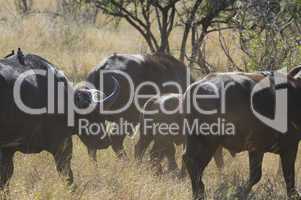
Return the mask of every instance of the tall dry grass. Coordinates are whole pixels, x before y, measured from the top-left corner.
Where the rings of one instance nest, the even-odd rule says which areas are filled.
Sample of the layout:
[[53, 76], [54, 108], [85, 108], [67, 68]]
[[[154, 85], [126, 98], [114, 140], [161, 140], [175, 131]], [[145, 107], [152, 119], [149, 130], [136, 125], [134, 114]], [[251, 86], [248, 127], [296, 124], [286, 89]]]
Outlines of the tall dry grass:
[[[10, 199], [47, 200], [73, 199], [138, 200], [183, 200], [190, 199], [191, 192], [189, 179], [181, 180], [175, 179], [171, 173], [158, 177], [153, 174], [146, 162], [141, 166], [137, 166], [133, 159], [133, 147], [137, 138], [126, 140], [126, 149], [129, 153], [130, 161], [126, 162], [118, 161], [111, 149], [99, 151], [98, 156], [98, 166], [94, 165], [90, 162], [85, 148], [78, 139], [74, 136], [74, 155], [72, 161], [72, 166], [74, 173], [77, 190], [72, 193], [57, 176], [52, 156], [44, 152], [36, 155], [25, 155], [18, 152], [15, 157], [15, 171], [10, 186]], [[90, 69], [107, 56], [114, 52], [133, 53], [145, 53], [147, 48], [141, 37], [130, 27], [123, 23], [118, 30], [109, 25], [95, 27], [91, 25], [85, 25], [63, 20], [59, 18], [54, 19], [46, 15], [32, 15], [22, 18], [15, 12], [13, 1], [9, 0], [0, 0], [0, 55], [4, 56], [17, 47], [21, 47], [27, 52], [31, 52], [41, 55], [55, 64], [67, 73], [72, 79], [77, 80], [83, 79]], [[233, 158], [225, 151], [226, 165], [224, 178], [220, 179], [215, 164], [211, 162], [204, 175], [208, 199], [234, 199], [234, 194], [237, 186], [241, 185], [248, 175], [248, 164], [246, 154], [242, 153]], [[263, 173], [263, 179], [253, 190], [250, 199], [286, 199], [282, 177], [275, 176], [277, 170], [278, 160], [276, 156], [268, 154], [264, 160]], [[218, 47], [217, 37], [212, 35], [209, 39], [207, 54], [210, 58], [211, 62], [221, 66], [225, 63], [225, 57]], [[54, 1], [48, 0], [35, 1], [35, 9], [44, 10], [55, 9]], [[299, 177], [301, 167], [299, 158], [297, 164], [297, 181], [298, 189], [301, 190]], [[171, 38], [175, 45], [180, 33], [175, 33]], [[180, 165], [181, 157], [181, 148], [177, 152], [177, 157]], [[233, 45], [233, 50], [238, 60], [240, 56]]]
[[[25, 51], [39, 54], [52, 62], [62, 69], [72, 78], [80, 79], [85, 77], [86, 73], [103, 59], [109, 55], [116, 53], [148, 53], [147, 46], [141, 36], [135, 30], [125, 23], [121, 23], [118, 29], [111, 25], [102, 23], [105, 18], [100, 14], [98, 17], [98, 23], [96, 26], [87, 24], [79, 24], [70, 20], [65, 21], [60, 17], [53, 18], [53, 15], [41, 14], [32, 14], [22, 17], [16, 13], [13, 0], [0, 0], [0, 56], [6, 55], [13, 49], [20, 47]], [[227, 64], [227, 59], [220, 47], [217, 34], [212, 34], [207, 37], [206, 56], [208, 61], [219, 69]], [[33, 10], [43, 12], [41, 11], [56, 12], [56, 7], [55, 0], [47, 0], [39, 1], [35, 0]], [[178, 56], [180, 47], [179, 40], [182, 34], [181, 29], [177, 28], [170, 38], [173, 54]], [[234, 34], [225, 33], [229, 39], [229, 44], [230, 50], [234, 58], [239, 64], [241, 53], [236, 47]]]
[[[141, 52], [146, 48], [142, 40], [135, 31], [126, 27], [115, 31], [113, 27], [107, 26], [96, 28], [92, 25], [78, 24], [74, 22], [62, 20], [60, 17], [54, 18], [50, 15], [41, 14], [31, 15], [24, 17], [20, 17], [14, 10], [13, 1], [1, 0], [0, 5], [4, 5], [0, 9], [0, 55], [6, 55], [13, 49], [20, 47], [25, 51], [38, 54], [46, 58], [65, 71], [71, 78], [76, 77], [80, 78], [84, 77], [89, 70], [107, 56], [115, 52], [126, 53], [134, 53]], [[37, 9], [44, 10], [43, 5], [50, 10], [54, 9], [50, 2], [46, 0], [41, 1], [35, 1]]]
[[[72, 163], [72, 168], [74, 172], [77, 189], [73, 192], [67, 188], [57, 175], [52, 157], [48, 153], [43, 153], [35, 155], [25, 155], [18, 152], [15, 157], [15, 173], [12, 179], [10, 187], [10, 195], [11, 199], [41, 200], [50, 199], [56, 200], [65, 199], [86, 199], [138, 200], [183, 200], [190, 199], [191, 195], [190, 182], [188, 178], [181, 180], [174, 177], [173, 174], [166, 174], [160, 177], [154, 175], [146, 161], [142, 166], [138, 166], [133, 160], [133, 147], [136, 139], [126, 139], [126, 148], [129, 153], [130, 161], [128, 162], [116, 160], [114, 153], [110, 149], [99, 151], [97, 156], [98, 162], [96, 167], [89, 159], [85, 148], [75, 136], [74, 141], [74, 149]], [[248, 165], [246, 153], [238, 154], [234, 159], [225, 151], [225, 157], [226, 165], [223, 178], [219, 179], [219, 174], [214, 162], [211, 162], [205, 171], [204, 178], [208, 199], [222, 200], [226, 199], [230, 200], [235, 199], [235, 194], [237, 186], [241, 186], [246, 179], [248, 174]], [[250, 196], [250, 199], [265, 199], [269, 200], [280, 199], [286, 199], [283, 178], [276, 175], [278, 161], [277, 157], [271, 154], [267, 154], [264, 161], [263, 170], [263, 177], [259, 184], [255, 186]], [[300, 190], [300, 182], [298, 178], [301, 168], [300, 164], [300, 159], [297, 160], [297, 184]], [[181, 151], [179, 148], [177, 152], [177, 157], [180, 165], [180, 155]]]

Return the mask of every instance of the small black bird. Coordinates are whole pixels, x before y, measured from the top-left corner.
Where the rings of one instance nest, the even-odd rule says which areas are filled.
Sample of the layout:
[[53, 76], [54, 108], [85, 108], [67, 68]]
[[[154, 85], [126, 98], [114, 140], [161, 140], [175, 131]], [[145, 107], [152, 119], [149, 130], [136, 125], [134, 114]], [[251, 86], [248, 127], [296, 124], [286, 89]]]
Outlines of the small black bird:
[[25, 65], [25, 58], [23, 52], [22, 53], [21, 48], [18, 48], [17, 55], [18, 61], [19, 59], [20, 64]]
[[5, 58], [7, 58], [12, 56], [16, 53], [15, 52], [13, 49], [12, 52], [4, 57]]

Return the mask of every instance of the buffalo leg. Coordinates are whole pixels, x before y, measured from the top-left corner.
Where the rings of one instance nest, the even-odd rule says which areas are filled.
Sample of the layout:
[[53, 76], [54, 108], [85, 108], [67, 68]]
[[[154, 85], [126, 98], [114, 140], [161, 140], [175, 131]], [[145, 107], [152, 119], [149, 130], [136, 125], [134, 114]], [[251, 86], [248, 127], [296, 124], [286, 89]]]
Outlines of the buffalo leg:
[[300, 200], [301, 198], [295, 188], [295, 166], [296, 156], [298, 148], [298, 144], [294, 144], [296, 145], [292, 145], [289, 150], [287, 149], [280, 154], [282, 166], [283, 173], [286, 184], [287, 192], [289, 199]]
[[283, 173], [282, 169], [281, 158], [278, 162], [278, 166], [277, 175], [279, 176], [283, 176], [283, 175], [282, 171]]
[[[223, 149], [224, 148], [220, 147], [216, 150], [216, 153], [214, 155], [214, 159], [217, 167], [220, 172], [222, 172], [224, 168], [223, 150]], [[180, 178], [184, 178], [186, 175], [186, 169], [185, 164], [183, 159], [182, 164], [180, 175]]]
[[150, 152], [150, 158], [153, 168], [155, 168], [156, 174], [162, 174], [163, 170], [162, 169], [161, 161], [163, 160], [164, 156], [165, 147], [159, 141], [155, 141], [153, 146]]
[[[187, 176], [187, 172], [185, 162], [183, 158], [185, 157], [183, 155], [182, 158], [182, 162], [180, 174], [179, 178], [185, 178]], [[187, 145], [183, 144], [183, 152], [185, 152], [186, 146]]]
[[182, 162], [179, 178], [181, 179], [185, 178], [187, 175], [186, 165], [184, 159], [183, 158], [185, 157], [182, 157]]
[[249, 152], [249, 178], [246, 185], [244, 186], [243, 191], [243, 197], [246, 198], [249, 193], [254, 185], [260, 181], [262, 174], [262, 164], [264, 153], [260, 152], [255, 152]]
[[72, 185], [73, 181], [73, 173], [71, 169], [72, 150], [72, 139], [70, 138], [66, 138], [68, 139], [65, 139], [64, 143], [60, 145], [56, 151], [52, 153], [54, 157], [56, 165], [57, 170], [60, 176], [64, 178], [67, 182], [68, 185]]
[[135, 159], [139, 161], [142, 161], [142, 159], [146, 151], [146, 150], [152, 141], [153, 138], [152, 135], [147, 135], [149, 134], [145, 135], [146, 134], [141, 131], [140, 132], [140, 136], [138, 141], [136, 145], [135, 146]]
[[14, 170], [13, 157], [15, 152], [10, 150], [4, 149], [2, 151], [1, 149], [0, 160], [0, 174], [1, 179], [0, 182], [0, 189], [3, 190], [5, 186], [7, 186], [9, 185], [9, 181], [12, 176]]
[[220, 145], [219, 149], [218, 147], [214, 155], [214, 158], [216, 165], [220, 172], [222, 172], [222, 171], [224, 167], [223, 153], [223, 149]]
[[205, 187], [203, 182], [202, 181], [202, 175], [205, 168], [208, 164], [212, 158], [213, 154], [216, 150], [217, 146], [215, 147], [206, 145], [200, 141], [195, 141], [194, 137], [190, 137], [188, 138], [187, 139], [187, 145], [185, 153], [183, 155], [183, 160], [186, 166], [189, 175], [191, 180], [193, 197], [194, 200], [202, 200], [205, 198], [204, 191]]
[[88, 154], [89, 156], [92, 161], [97, 162], [97, 149], [89, 148], [88, 146], [87, 151], [88, 149]]
[[166, 149], [165, 149], [164, 153], [167, 158], [168, 162], [168, 169], [169, 171], [173, 171], [178, 169], [178, 167], [175, 156], [176, 151], [175, 147], [173, 143], [167, 143]]
[[124, 151], [124, 147], [123, 142], [125, 138], [125, 134], [121, 133], [123, 134], [117, 135], [112, 135], [111, 137], [112, 145], [111, 143], [112, 147], [112, 148], [116, 155], [119, 159], [126, 159], [128, 158], [125, 149]]

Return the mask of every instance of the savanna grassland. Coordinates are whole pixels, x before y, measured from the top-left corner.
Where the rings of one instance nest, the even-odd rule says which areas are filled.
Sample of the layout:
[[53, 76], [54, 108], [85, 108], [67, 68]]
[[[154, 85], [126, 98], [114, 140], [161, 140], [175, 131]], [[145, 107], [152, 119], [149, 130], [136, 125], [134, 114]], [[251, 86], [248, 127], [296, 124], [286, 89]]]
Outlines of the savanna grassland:
[[[185, 200], [191, 198], [191, 188], [189, 179], [179, 180], [171, 174], [165, 174], [159, 177], [154, 175], [146, 162], [141, 166], [137, 166], [133, 158], [133, 150], [137, 137], [137, 133], [135, 137], [126, 139], [126, 150], [129, 155], [130, 161], [118, 161], [111, 149], [99, 151], [97, 155], [98, 162], [96, 166], [89, 160], [86, 149], [75, 135], [73, 139], [74, 145], [72, 164], [77, 189], [72, 193], [58, 176], [51, 155], [44, 152], [40, 154], [33, 155], [15, 154], [15, 171], [10, 186], [10, 198], [21, 200], [75, 199], [128, 200]], [[122, 21], [118, 29], [111, 24], [106, 23], [106, 19], [99, 15], [97, 25], [81, 24], [66, 20], [59, 17], [55, 18], [45, 14], [34, 14], [22, 17], [17, 14], [14, 7], [13, 0], [0, 0], [0, 57], [4, 56], [20, 46], [24, 51], [38, 54], [52, 62], [65, 72], [70, 79], [76, 81], [83, 80], [88, 72], [105, 57], [115, 52], [122, 53], [147, 53], [147, 47], [138, 33]], [[248, 175], [248, 160], [246, 154], [242, 153], [233, 158], [225, 150], [225, 169], [223, 178], [219, 178], [219, 173], [213, 161], [206, 170], [204, 176], [208, 199], [234, 199], [234, 194], [237, 186], [241, 185]], [[262, 181], [253, 189], [249, 199], [286, 199], [286, 194], [283, 178], [276, 175], [278, 167], [278, 157], [268, 153], [264, 160]], [[208, 38], [207, 55], [213, 64], [220, 66], [225, 62], [224, 56], [217, 44], [216, 37], [213, 35]], [[55, 9], [55, 1], [48, 0], [35, 1], [34, 9], [42, 11]], [[301, 160], [299, 155], [296, 166], [297, 188], [301, 191], [300, 175], [301, 171]], [[178, 35], [174, 34], [171, 38], [175, 51], [177, 51], [176, 43]], [[178, 148], [177, 155], [179, 166], [181, 163], [181, 148]], [[231, 52], [237, 52], [233, 43]], [[239, 61], [239, 53], [234, 57]]]

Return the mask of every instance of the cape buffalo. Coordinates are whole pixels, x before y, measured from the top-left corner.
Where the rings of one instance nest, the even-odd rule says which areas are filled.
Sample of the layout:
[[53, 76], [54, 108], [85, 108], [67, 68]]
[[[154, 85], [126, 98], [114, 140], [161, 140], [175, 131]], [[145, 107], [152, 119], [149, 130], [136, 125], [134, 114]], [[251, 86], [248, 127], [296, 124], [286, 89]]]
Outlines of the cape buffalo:
[[[177, 163], [175, 157], [175, 151], [176, 153], [175, 144], [180, 145], [184, 144], [185, 136], [183, 133], [184, 113], [180, 111], [181, 100], [183, 96], [182, 94], [171, 93], [160, 96], [155, 96], [148, 100], [144, 106], [143, 112], [140, 117], [140, 137], [135, 147], [135, 158], [139, 161], [141, 161], [146, 150], [152, 141], [154, 141], [154, 143], [150, 153], [151, 157], [151, 160], [157, 169], [161, 172], [161, 167], [160, 163], [163, 158], [166, 157], [168, 161], [168, 170], [171, 171], [178, 169]], [[222, 148], [219, 148], [214, 157], [217, 167], [221, 170], [224, 164], [222, 152]], [[184, 173], [183, 169], [182, 167], [182, 173]]]
[[[122, 108], [126, 108], [122, 111], [114, 114], [110, 113], [105, 115], [104, 118], [109, 121], [122, 125], [121, 119], [136, 126], [139, 121], [139, 110], [135, 101], [135, 100], [138, 95], [148, 95], [148, 97], [140, 98], [138, 100], [139, 107], [143, 108], [144, 103], [152, 96], [159, 92], [152, 86], [154, 85], [158, 86], [160, 94], [173, 92], [176, 93], [184, 93], [190, 82], [190, 74], [184, 64], [173, 57], [169, 55], [162, 54], [146, 55], [137, 55], [115, 54], [106, 59], [89, 74], [86, 81], [94, 84], [97, 89], [103, 88], [103, 91], [111, 91], [111, 86], [107, 83], [106, 76], [113, 75], [117, 78], [120, 83], [121, 91], [118, 99], [112, 106], [112, 110], [116, 110]], [[127, 133], [122, 130], [114, 134], [108, 139], [104, 143], [110, 144], [118, 157], [126, 157], [123, 145], [123, 141]], [[96, 161], [96, 149], [101, 149], [94, 146], [88, 146], [88, 150], [91, 157]], [[173, 84], [168, 84], [168, 82], [172, 82], [177, 83], [181, 91]], [[120, 72], [127, 75], [131, 81], [127, 80]], [[133, 99], [129, 98], [134, 94]], [[102, 77], [101, 73], [106, 73]], [[130, 81], [132, 84], [133, 88], [131, 88]], [[125, 105], [129, 103], [127, 108]], [[111, 143], [107, 143], [110, 139]]]
[[[202, 181], [202, 175], [204, 170], [218, 147], [222, 146], [234, 153], [245, 151], [249, 152], [250, 175], [240, 194], [245, 198], [252, 188], [261, 178], [262, 172], [262, 162], [264, 153], [271, 152], [280, 155], [283, 173], [286, 184], [287, 194], [290, 199], [301, 199], [295, 188], [295, 171], [294, 167], [299, 141], [301, 137], [300, 133], [301, 123], [300, 119], [301, 107], [301, 80], [296, 75], [301, 71], [301, 67], [297, 67], [287, 74], [283, 74], [276, 72], [270, 74], [254, 73], [219, 73], [211, 74], [193, 85], [186, 91], [183, 103], [188, 112], [187, 118], [190, 124], [194, 122], [199, 122], [201, 129], [196, 130], [191, 134], [187, 135], [186, 148], [183, 158], [189, 173], [191, 179], [193, 195], [193, 199], [204, 199], [204, 185]], [[216, 134], [217, 130], [210, 127], [218, 122], [225, 129]]]
[[[60, 175], [66, 178], [68, 184], [73, 183], [73, 177], [70, 165], [72, 154], [72, 135], [78, 132], [76, 124], [80, 118], [87, 118], [91, 121], [95, 119], [99, 122], [98, 108], [99, 104], [94, 104], [98, 91], [90, 89], [77, 89], [73, 88], [63, 73], [50, 63], [37, 55], [29, 54], [21, 56], [21, 49], [18, 55], [12, 55], [7, 58], [0, 60], [0, 91], [1, 95], [0, 102], [0, 182], [0, 188], [6, 185], [11, 177], [14, 169], [13, 160], [14, 153], [17, 151], [24, 153], [38, 153], [44, 150], [50, 152], [54, 157], [57, 169]], [[119, 85], [116, 79], [112, 78], [111, 81], [114, 82], [115, 88], [112, 93], [102, 100], [100, 100], [102, 106], [109, 106], [119, 93]], [[74, 107], [85, 108], [93, 104], [95, 107], [90, 113], [83, 113]], [[91, 136], [80, 135], [87, 142], [97, 143], [97, 140]], [[75, 124], [74, 126], [68, 124], [69, 116], [75, 110], [74, 120]]]

